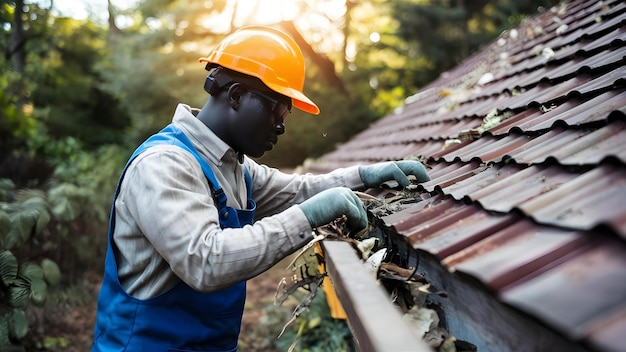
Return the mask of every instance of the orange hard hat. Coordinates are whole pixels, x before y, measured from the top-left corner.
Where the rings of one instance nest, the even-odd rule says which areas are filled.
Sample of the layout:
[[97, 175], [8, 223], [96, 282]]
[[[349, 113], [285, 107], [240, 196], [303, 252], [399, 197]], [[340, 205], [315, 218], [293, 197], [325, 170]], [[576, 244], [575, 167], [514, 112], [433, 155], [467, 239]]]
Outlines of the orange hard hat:
[[205, 57], [200, 58], [199, 62], [213, 64], [244, 74], [259, 78], [270, 89], [292, 99], [293, 106], [308, 113], [319, 114], [319, 107], [303, 94], [305, 75], [305, 64], [303, 54], [294, 40], [287, 34], [271, 26], [245, 26], [225, 38]]

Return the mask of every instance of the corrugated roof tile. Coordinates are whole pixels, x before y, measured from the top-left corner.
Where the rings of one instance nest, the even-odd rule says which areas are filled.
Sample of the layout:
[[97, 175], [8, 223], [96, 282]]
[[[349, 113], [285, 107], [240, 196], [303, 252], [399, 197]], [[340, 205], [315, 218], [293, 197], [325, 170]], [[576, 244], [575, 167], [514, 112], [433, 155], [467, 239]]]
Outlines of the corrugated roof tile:
[[[458, 211], [455, 215], [458, 220], [454, 222], [449, 221], [449, 218], [445, 218], [446, 226], [431, 234], [431, 236], [425, 242], [416, 242], [412, 236], [407, 237], [410, 243], [419, 243], [420, 250], [426, 251], [431, 254], [435, 255], [439, 258], [453, 270], [456, 269], [447, 262], [447, 258], [460, 252], [466, 253], [465, 250], [471, 246], [491, 236], [498, 232], [509, 227], [520, 218], [514, 215], [496, 216], [491, 216], [475, 207], [470, 205], [464, 207], [463, 211]], [[421, 235], [419, 231], [417, 237]]]
[[620, 150], [624, 143], [622, 139], [626, 137], [625, 125], [621, 122], [616, 122], [598, 130], [586, 129], [566, 129], [562, 127], [555, 127], [545, 134], [528, 141], [519, 149], [509, 151], [507, 156], [517, 162], [527, 164], [535, 164], [554, 159], [561, 164], [572, 165], [596, 164], [610, 156], [626, 161], [626, 151]]
[[[588, 336], [592, 323], [596, 320], [617, 310], [623, 309], [626, 298], [626, 269], [626, 260], [623, 243], [611, 239], [601, 238], [595, 246], [572, 254], [570, 259], [551, 268], [547, 271], [517, 286], [513, 287], [499, 294], [502, 300], [540, 318], [570, 337], [581, 340]], [[608, 346], [608, 350], [619, 351], [623, 345]], [[589, 338], [594, 339], [593, 335]]]
[[531, 166], [512, 174], [514, 166], [503, 166], [499, 165], [492, 167], [494, 176], [486, 175], [490, 184], [486, 184], [486, 186], [471, 192], [468, 192], [465, 196], [480, 203], [484, 208], [489, 210], [506, 213], [511, 212], [520, 205], [538, 196], [549, 192], [570, 181], [578, 175], [577, 173], [564, 172], [563, 168], [558, 166], [538, 165]]
[[514, 127], [525, 132], [530, 131], [534, 132], [537, 131], [547, 130], [554, 126], [556, 122], [562, 122], [570, 126], [577, 126], [593, 122], [606, 121], [613, 114], [620, 112], [626, 116], [626, 91], [618, 90], [612, 90], [591, 98], [585, 101], [576, 96], [570, 97], [562, 104], [555, 106], [546, 106], [532, 107], [490, 129], [489, 132], [497, 135], [506, 134]]
[[602, 351], [617, 351], [624, 346], [624, 331], [626, 331], [626, 305], [621, 307], [614, 307], [612, 312], [609, 312], [603, 316], [598, 317], [593, 320], [586, 332], [585, 340], [594, 349]]
[[524, 213], [541, 223], [554, 225], [566, 228], [572, 228], [590, 230], [597, 226], [605, 224], [626, 239], [626, 211], [625, 207], [626, 191], [626, 168], [609, 165], [601, 165], [552, 190], [518, 206]]
[[[381, 218], [384, 224], [408, 241], [419, 253], [439, 261], [453, 277], [480, 281], [496, 299], [531, 316], [567, 338], [599, 351], [622, 351], [626, 345], [626, 158], [626, 1], [576, 0], [522, 21], [515, 39], [509, 31], [458, 66], [443, 74], [407, 100], [405, 105], [360, 133], [334, 151], [308, 164], [308, 171], [325, 172], [338, 167], [415, 157], [425, 160], [432, 180], [418, 186], [421, 201], [403, 204], [400, 210]], [[477, 84], [479, 77], [488, 71], [496, 78], [482, 87]], [[395, 190], [368, 190], [378, 196], [395, 195]], [[544, 48], [553, 49], [554, 56], [547, 58], [540, 54]]]
[[549, 267], [562, 260], [572, 253], [587, 245], [588, 238], [579, 232], [562, 230], [543, 226], [539, 227], [528, 221], [519, 221], [493, 234], [482, 242], [476, 244], [477, 249], [488, 246], [491, 250], [482, 255], [468, 260], [464, 260], [452, 267], [456, 272], [463, 273], [478, 278], [497, 293], [511, 285], [519, 284], [546, 271]]

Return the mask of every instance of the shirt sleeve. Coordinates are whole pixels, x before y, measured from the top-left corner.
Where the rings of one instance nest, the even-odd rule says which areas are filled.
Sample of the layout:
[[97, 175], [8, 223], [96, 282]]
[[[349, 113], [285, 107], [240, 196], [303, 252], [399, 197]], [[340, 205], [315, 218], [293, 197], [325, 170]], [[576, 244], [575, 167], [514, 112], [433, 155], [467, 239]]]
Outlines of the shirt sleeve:
[[156, 146], [141, 154], [129, 167], [124, 178], [116, 204], [118, 222], [114, 236], [121, 260], [119, 270], [121, 283], [130, 294], [142, 298], [153, 297], [169, 288], [178, 278], [198, 291], [209, 292], [221, 289], [243, 280], [254, 277], [306, 244], [312, 237], [312, 230], [303, 212], [296, 206], [286, 206], [283, 211], [263, 218], [251, 225], [235, 229], [220, 229], [218, 213], [207, 182], [199, 166], [192, 156], [176, 147], [168, 146]]
[[257, 205], [257, 217], [260, 218], [278, 213], [294, 205], [298, 204], [320, 192], [333, 187], [347, 187], [354, 190], [365, 187], [358, 173], [358, 166], [337, 169], [329, 173], [316, 175], [308, 173], [301, 175], [284, 173], [277, 169], [258, 164], [247, 157], [244, 162], [252, 177], [253, 183], [253, 197]]

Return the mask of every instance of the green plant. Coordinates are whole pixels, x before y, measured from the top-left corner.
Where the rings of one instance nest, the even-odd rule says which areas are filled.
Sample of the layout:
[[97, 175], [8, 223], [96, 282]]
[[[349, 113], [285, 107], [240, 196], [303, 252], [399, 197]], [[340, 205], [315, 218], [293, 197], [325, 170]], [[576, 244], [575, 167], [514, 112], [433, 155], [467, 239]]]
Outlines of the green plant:
[[[345, 320], [336, 319], [332, 318], [328, 306], [323, 290], [318, 290], [308, 310], [298, 317], [297, 324], [285, 331], [284, 335], [280, 339], [276, 340], [275, 344], [277, 351], [300, 351], [304, 352], [313, 351], [350, 351], [351, 333]], [[307, 294], [303, 289], [299, 289], [295, 296], [302, 297]], [[284, 324], [284, 320], [280, 323]]]
[[[38, 262], [17, 257], [13, 252], [20, 252], [33, 242], [33, 238], [41, 233], [46, 227], [50, 221], [51, 217], [45, 192], [36, 190], [24, 190], [16, 193], [12, 202], [0, 202], [0, 351], [25, 351], [20, 342], [28, 334], [29, 326], [25, 311], [29, 304], [40, 306], [45, 304], [48, 286], [57, 285], [60, 281], [60, 271], [55, 262], [47, 258], [43, 258]], [[11, 183], [4, 181], [0, 184], [3, 188], [2, 194], [10, 194]]]

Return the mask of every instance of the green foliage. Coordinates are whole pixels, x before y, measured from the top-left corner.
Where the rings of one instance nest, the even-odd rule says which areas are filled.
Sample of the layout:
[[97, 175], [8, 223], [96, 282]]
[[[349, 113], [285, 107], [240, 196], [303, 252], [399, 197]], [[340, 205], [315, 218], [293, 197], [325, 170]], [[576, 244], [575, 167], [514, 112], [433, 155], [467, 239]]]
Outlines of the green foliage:
[[332, 318], [323, 290], [318, 290], [309, 308], [300, 315], [295, 322], [289, 325], [281, 337], [277, 338], [285, 325], [292, 317], [293, 310], [308, 293], [305, 289], [299, 288], [281, 305], [277, 305], [272, 302], [264, 302], [265, 314], [259, 318], [259, 323], [244, 336], [240, 336], [239, 346], [242, 351], [252, 351], [256, 350], [269, 351], [289, 351], [289, 347], [293, 347], [293, 351], [315, 351], [319, 352], [328, 351], [351, 351], [352, 336], [346, 321]]
[[46, 125], [50, 134], [56, 138], [70, 136], [79, 140], [86, 146], [92, 148], [99, 145], [121, 141], [120, 133], [127, 127], [130, 121], [127, 114], [122, 110], [114, 97], [102, 90], [101, 86], [103, 82], [95, 66], [108, 59], [104, 44], [104, 31], [90, 22], [80, 22], [76, 20], [64, 18], [57, 18], [50, 24], [49, 31], [54, 34], [45, 45], [39, 45], [32, 49], [30, 77], [39, 82], [32, 94], [35, 108], [47, 109], [45, 117]]
[[294, 109], [285, 122], [286, 131], [284, 135], [279, 136], [279, 142], [275, 150], [265, 154], [259, 161], [274, 167], [294, 167], [301, 164], [307, 158], [315, 158], [331, 151], [339, 144], [346, 141], [349, 137], [367, 127], [377, 117], [368, 109], [361, 96], [347, 97], [332, 89], [325, 89], [321, 86], [314, 85], [311, 92], [306, 92], [314, 101], [318, 102], [321, 112], [317, 117]]
[[4, 312], [0, 317], [0, 350], [4, 351], [13, 348], [19, 348], [21, 340], [25, 338], [29, 330], [29, 324], [26, 318], [25, 310], [31, 301], [34, 305], [41, 306], [45, 303], [46, 299], [48, 283], [45, 280], [45, 276], [40, 266], [32, 262], [25, 262], [19, 263], [17, 258], [8, 250], [3, 250], [0, 254], [0, 270], [2, 277], [2, 281], [0, 285], [0, 312]]
[[68, 347], [68, 342], [66, 338], [62, 337], [50, 337], [48, 336], [43, 339], [42, 346], [45, 350], [49, 350], [53, 351], [62, 350]]
[[61, 279], [61, 273], [60, 269], [56, 263], [48, 258], [44, 258], [41, 262], [41, 266], [43, 273], [43, 278], [47, 282], [52, 286], [56, 286], [60, 283]]
[[16, 193], [12, 202], [0, 202], [0, 218], [3, 225], [0, 235], [0, 315], [0, 350], [19, 349], [20, 341], [27, 335], [29, 327], [25, 312], [30, 302], [38, 306], [45, 305], [48, 285], [54, 285], [59, 283], [52, 268], [55, 264], [45, 258], [48, 276], [40, 264], [16, 257], [12, 251], [20, 251], [29, 244], [33, 243], [33, 237], [41, 234], [49, 223], [51, 219], [45, 194], [40, 191], [33, 191], [25, 190]]
[[[423, 57], [432, 65], [433, 74], [438, 74], [455, 66], [463, 59], [478, 49], [483, 44], [493, 39], [503, 31], [515, 26], [527, 15], [534, 14], [539, 6], [547, 6], [558, 2], [551, 0], [533, 0], [517, 1], [505, 0], [491, 1], [483, 0], [462, 2], [452, 1], [413, 1], [405, 1], [389, 2], [393, 16], [398, 22], [397, 35], [410, 45], [407, 48], [407, 56], [411, 56], [410, 50]], [[430, 82], [414, 75], [420, 72], [411, 72], [417, 87]]]
[[22, 246], [31, 239], [32, 236], [41, 233], [50, 220], [50, 216], [46, 199], [44, 194], [39, 191], [23, 191], [16, 195], [16, 201], [12, 203], [0, 203], [0, 213], [4, 212], [8, 218], [11, 225], [7, 234], [0, 239], [0, 248], [11, 249], [17, 246]]
[[203, 2], [191, 2], [175, 0], [143, 0], [132, 14], [133, 24], [120, 31], [110, 31], [108, 44], [111, 52], [111, 59], [99, 64], [98, 71], [105, 80], [101, 87], [111, 95], [120, 98], [120, 105], [130, 117], [132, 124], [129, 134], [130, 139], [135, 145], [170, 122], [176, 105], [181, 102], [197, 107], [202, 106], [208, 97], [202, 88], [206, 74], [205, 67], [196, 60], [218, 40], [227, 33], [214, 33], [207, 24], [207, 14], [223, 11], [228, 1], [212, 1], [209, 7]]
[[[17, 190], [10, 180], [0, 179], [0, 351], [23, 350], [18, 342], [28, 335], [28, 325], [24, 323], [23, 307], [49, 302], [50, 287], [62, 284], [77, 272], [102, 264], [103, 249], [106, 245], [106, 222], [111, 199], [120, 170], [135, 145], [170, 121], [177, 102], [183, 102], [195, 107], [201, 107], [209, 96], [201, 89], [206, 73], [197, 60], [228, 32], [243, 24], [241, 18], [233, 15], [230, 1], [193, 2], [178, 0], [143, 0], [136, 11], [117, 12], [129, 25], [119, 28], [88, 20], [78, 20], [55, 16], [37, 2], [28, 1], [23, 8], [24, 36], [18, 47], [24, 48], [24, 68], [19, 70], [13, 44], [15, 2], [3, 2], [0, 6], [0, 46], [6, 55], [0, 55], [0, 164], [6, 156], [19, 155], [41, 158], [54, 168], [53, 177], [42, 182], [39, 190]], [[404, 99], [489, 40], [536, 10], [536, 6], [554, 4], [551, 0], [445, 1], [402, 0], [346, 2], [352, 9], [343, 16], [319, 12], [311, 15], [318, 5], [313, 2], [302, 5], [294, 23], [312, 18], [328, 20], [328, 35], [315, 39], [316, 28], [299, 27], [316, 52], [331, 58], [349, 94], [330, 88], [321, 77], [329, 73], [311, 63], [307, 67], [306, 93], [322, 108], [318, 117], [295, 110], [286, 121], [287, 131], [274, 151], [265, 155], [260, 161], [278, 167], [296, 167], [306, 159], [323, 155], [402, 103]], [[300, 335], [300, 350], [341, 350], [344, 326], [315, 310], [279, 342], [289, 344]], [[346, 35], [346, 46], [324, 47], [337, 34]], [[48, 337], [42, 344], [62, 349], [68, 341]], [[70, 286], [70, 296], [81, 296], [80, 286]], [[30, 184], [16, 178], [17, 185]]]
[[[277, 350], [282, 351], [287, 351], [292, 344], [296, 347], [292, 351], [312, 352], [319, 351], [346, 351], [350, 350], [349, 345], [351, 338], [351, 333], [345, 321], [332, 318], [328, 306], [323, 290], [318, 290], [316, 295], [308, 311], [299, 316], [296, 324], [286, 331], [283, 336], [275, 342]], [[296, 296], [301, 293], [304, 297], [304, 292], [297, 292]]]
[[110, 145], [102, 146], [94, 150], [86, 151], [81, 142], [75, 138], [53, 139], [46, 135], [41, 135], [29, 141], [29, 146], [32, 151], [39, 156], [46, 159], [54, 168], [54, 179], [51, 183], [48, 193], [53, 214], [62, 221], [70, 221], [80, 216], [85, 216], [101, 221], [105, 221], [107, 217], [111, 198], [121, 169], [130, 154], [127, 148], [117, 145]]
[[28, 332], [28, 325], [23, 310], [15, 309], [0, 317], [0, 346], [3, 351], [25, 351], [24, 347], [14, 344], [13, 341], [22, 339]]
[[[116, 143], [122, 139], [121, 133], [129, 124], [128, 114], [121, 110], [116, 98], [104, 91], [101, 87], [103, 81], [95, 67], [108, 59], [105, 44], [105, 29], [92, 22], [51, 16], [48, 9], [39, 7], [37, 2], [24, 5], [23, 28], [23, 40], [19, 43], [12, 43], [14, 29], [12, 4], [0, 6], [0, 42], [7, 52], [0, 59], [1, 74], [0, 83], [3, 92], [0, 96], [0, 110], [9, 117], [7, 127], [0, 125], [0, 132], [12, 138], [35, 138], [36, 134], [49, 133], [54, 139], [72, 136], [90, 148], [106, 143]], [[25, 51], [23, 69], [18, 70], [14, 59], [18, 53], [7, 49], [19, 46]], [[29, 112], [22, 114], [21, 107]], [[27, 117], [21, 121], [15, 117]]]
[[8, 287], [11, 282], [17, 277], [18, 269], [18, 264], [17, 259], [9, 250], [5, 250], [0, 253], [0, 277], [2, 281], [3, 286]]
[[5, 73], [7, 74], [0, 75], [0, 151], [8, 151], [14, 146], [11, 140], [32, 136], [32, 131], [34, 131], [36, 121], [31, 117], [25, 116], [20, 110], [16, 108], [15, 104], [7, 94], [6, 90], [8, 83], [8, 77], [10, 72]]
[[[25, 311], [30, 305], [43, 306], [48, 300], [50, 287], [56, 287], [61, 283], [62, 271], [56, 261], [51, 259], [59, 245], [58, 238], [62, 239], [64, 235], [58, 236], [60, 230], [64, 228], [64, 224], [71, 224], [87, 213], [83, 210], [90, 207], [86, 199], [92, 199], [86, 190], [71, 184], [59, 183], [49, 190], [12, 189], [12, 183], [4, 181], [0, 183], [2, 191], [0, 201], [0, 280], [0, 350], [4, 351], [14, 348], [20, 348], [29, 331], [29, 323], [26, 319]], [[72, 253], [71, 256], [75, 257], [77, 253]]]

